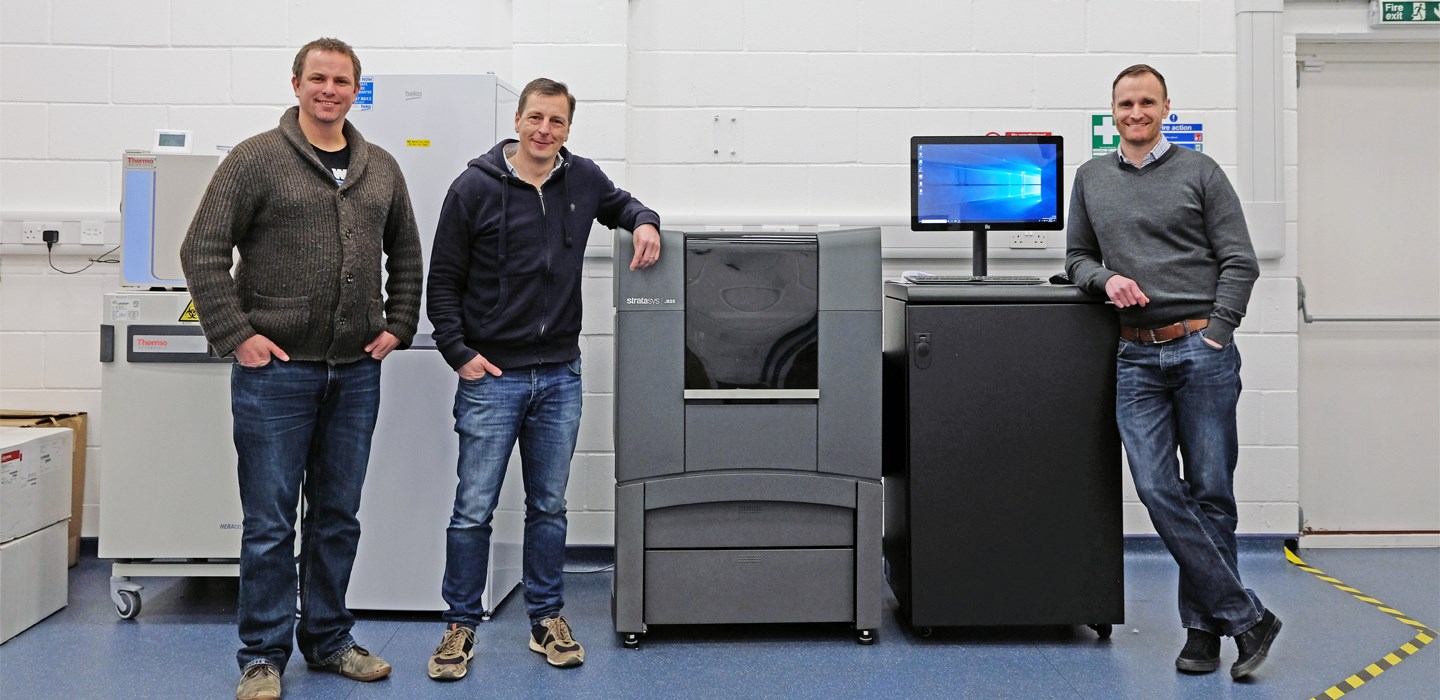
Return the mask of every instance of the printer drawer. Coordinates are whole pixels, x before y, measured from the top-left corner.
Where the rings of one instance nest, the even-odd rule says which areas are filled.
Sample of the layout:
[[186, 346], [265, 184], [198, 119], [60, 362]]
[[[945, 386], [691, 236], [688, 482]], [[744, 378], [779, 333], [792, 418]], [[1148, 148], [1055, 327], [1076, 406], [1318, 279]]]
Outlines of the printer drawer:
[[773, 622], [847, 622], [855, 619], [854, 549], [746, 549], [645, 551], [644, 619], [647, 623], [666, 624], [766, 623]]
[[830, 505], [776, 501], [726, 501], [659, 508], [645, 512], [645, 545], [647, 549], [809, 547], [853, 547], [855, 535], [854, 509]]

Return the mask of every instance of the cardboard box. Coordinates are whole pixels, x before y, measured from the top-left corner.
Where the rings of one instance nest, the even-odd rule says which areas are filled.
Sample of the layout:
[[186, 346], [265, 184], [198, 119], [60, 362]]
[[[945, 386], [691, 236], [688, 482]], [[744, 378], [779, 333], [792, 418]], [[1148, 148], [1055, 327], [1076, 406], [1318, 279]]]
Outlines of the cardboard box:
[[0, 426], [21, 427], [65, 427], [73, 430], [72, 488], [69, 534], [69, 567], [77, 565], [80, 540], [82, 532], [87, 448], [88, 444], [87, 429], [87, 412], [39, 411], [0, 409]]
[[24, 428], [0, 427], [0, 543], [22, 537], [67, 519], [71, 504], [71, 463], [73, 452], [73, 432], [67, 428]]
[[0, 644], [5, 642], [68, 604], [68, 573], [66, 564], [67, 526], [64, 521], [0, 545]]

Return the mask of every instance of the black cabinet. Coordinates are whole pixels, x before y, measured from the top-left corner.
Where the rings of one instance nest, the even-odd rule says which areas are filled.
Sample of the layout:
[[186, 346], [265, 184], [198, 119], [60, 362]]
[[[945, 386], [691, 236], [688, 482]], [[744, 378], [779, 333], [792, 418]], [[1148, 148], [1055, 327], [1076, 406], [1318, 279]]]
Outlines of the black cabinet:
[[1107, 633], [1111, 624], [1123, 621], [1123, 569], [1121, 513], [1121, 450], [1114, 416], [1117, 319], [1111, 306], [1070, 286], [927, 286], [887, 283], [884, 305], [884, 440], [885, 554], [889, 579], [905, 620], [917, 627], [970, 625], [1089, 624]]

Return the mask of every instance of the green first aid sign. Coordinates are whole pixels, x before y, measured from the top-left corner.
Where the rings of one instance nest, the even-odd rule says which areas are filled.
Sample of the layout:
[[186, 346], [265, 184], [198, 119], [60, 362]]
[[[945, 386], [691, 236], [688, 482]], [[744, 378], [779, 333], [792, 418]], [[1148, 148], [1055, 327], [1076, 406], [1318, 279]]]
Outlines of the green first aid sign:
[[1370, 23], [1371, 27], [1386, 26], [1400, 26], [1418, 24], [1440, 24], [1440, 1], [1393, 1], [1373, 0], [1370, 4]]
[[1091, 114], [1091, 130], [1092, 158], [1118, 149], [1120, 144], [1120, 135], [1114, 123], [1113, 114]]

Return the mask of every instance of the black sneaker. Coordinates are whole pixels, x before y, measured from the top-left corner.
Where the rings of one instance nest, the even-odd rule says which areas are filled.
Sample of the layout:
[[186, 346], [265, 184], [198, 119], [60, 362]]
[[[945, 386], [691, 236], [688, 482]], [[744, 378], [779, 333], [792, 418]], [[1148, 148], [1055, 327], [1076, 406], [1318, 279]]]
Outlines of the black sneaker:
[[1181, 671], [1191, 673], [1209, 673], [1217, 670], [1219, 665], [1220, 641], [1219, 636], [1202, 630], [1194, 629], [1187, 629], [1187, 641], [1175, 661], [1176, 668]]
[[445, 633], [440, 644], [428, 661], [428, 676], [435, 680], [448, 681], [461, 679], [466, 675], [469, 661], [473, 658], [474, 629], [452, 623]]
[[1233, 679], [1238, 679], [1253, 673], [1265, 661], [1270, 647], [1282, 626], [1281, 621], [1271, 612], [1267, 610], [1264, 614], [1261, 621], [1245, 632], [1235, 637], [1239, 655], [1237, 660], [1232, 666], [1230, 672]]
[[584, 659], [584, 648], [574, 639], [571, 629], [563, 617], [558, 615], [551, 618], [544, 619], [532, 627], [532, 634], [529, 640], [529, 649], [545, 655], [548, 664], [558, 667], [571, 667], [581, 665]]

